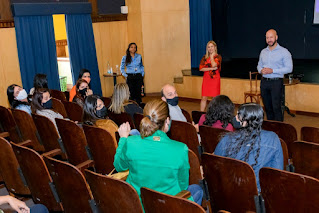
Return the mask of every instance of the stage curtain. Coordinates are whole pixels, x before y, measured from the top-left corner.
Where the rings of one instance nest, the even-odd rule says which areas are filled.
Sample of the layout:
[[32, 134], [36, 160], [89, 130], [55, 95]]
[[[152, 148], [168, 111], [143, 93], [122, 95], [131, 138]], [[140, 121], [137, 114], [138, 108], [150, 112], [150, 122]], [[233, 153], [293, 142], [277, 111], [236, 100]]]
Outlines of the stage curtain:
[[20, 69], [23, 86], [28, 92], [33, 86], [33, 79], [36, 73], [41, 73], [46, 74], [48, 79], [48, 85], [50, 89], [55, 89], [60, 90], [59, 78], [57, 61], [55, 37], [54, 34], [53, 19], [51, 15], [47, 16], [18, 16], [14, 17], [18, 52], [20, 67]]
[[68, 44], [70, 58], [71, 68], [73, 79], [74, 84], [76, 83], [80, 70], [83, 68], [90, 70], [91, 74], [91, 88], [94, 94], [102, 95], [100, 78], [99, 73], [94, 37], [92, 25], [91, 14], [82, 14], [70, 15], [66, 14], [66, 28], [67, 32]]
[[189, 0], [190, 22], [190, 35], [191, 57], [191, 67], [196, 69], [192, 69], [192, 74], [199, 75], [200, 73], [198, 69], [200, 61], [206, 51], [206, 45], [208, 41], [212, 40], [212, 31], [211, 8], [211, 4], [210, 0], [200, 0], [202, 1], [194, 0]]

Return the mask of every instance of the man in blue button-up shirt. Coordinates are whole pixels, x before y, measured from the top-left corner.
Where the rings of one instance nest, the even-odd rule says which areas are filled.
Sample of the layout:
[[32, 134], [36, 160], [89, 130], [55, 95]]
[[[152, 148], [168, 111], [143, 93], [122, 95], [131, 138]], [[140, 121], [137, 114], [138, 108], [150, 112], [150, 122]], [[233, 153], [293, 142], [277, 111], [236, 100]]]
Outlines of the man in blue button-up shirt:
[[267, 119], [270, 120], [283, 121], [282, 104], [283, 78], [285, 74], [292, 72], [293, 65], [292, 61], [292, 57], [289, 51], [285, 48], [281, 46], [277, 43], [278, 37], [277, 33], [274, 29], [269, 29], [266, 34], [266, 43], [269, 45], [261, 51], [257, 68], [258, 72], [262, 74], [261, 86], [261, 94], [266, 111]]

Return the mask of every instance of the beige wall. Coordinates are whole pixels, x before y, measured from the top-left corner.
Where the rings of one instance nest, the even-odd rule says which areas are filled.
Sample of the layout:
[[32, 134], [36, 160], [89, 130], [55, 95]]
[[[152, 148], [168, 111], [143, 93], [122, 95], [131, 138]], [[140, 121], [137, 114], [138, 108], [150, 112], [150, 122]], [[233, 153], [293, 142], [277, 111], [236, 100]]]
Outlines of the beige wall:
[[16, 39], [15, 28], [2, 28], [0, 31], [0, 87], [0, 106], [9, 106], [7, 99], [7, 95], [6, 93], [7, 87], [11, 84], [15, 84], [22, 85], [20, 73], [20, 70], [17, 50]]

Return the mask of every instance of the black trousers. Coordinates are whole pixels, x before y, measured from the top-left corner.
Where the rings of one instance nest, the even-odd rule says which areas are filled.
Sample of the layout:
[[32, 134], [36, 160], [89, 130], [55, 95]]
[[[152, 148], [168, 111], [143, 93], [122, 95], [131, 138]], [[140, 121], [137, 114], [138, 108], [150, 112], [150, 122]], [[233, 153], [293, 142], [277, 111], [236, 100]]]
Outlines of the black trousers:
[[262, 78], [261, 82], [260, 91], [261, 89], [261, 94], [265, 109], [267, 117], [268, 120], [283, 121], [282, 103], [283, 97], [283, 79], [269, 80]]
[[130, 99], [138, 103], [139, 105], [142, 101], [141, 96], [141, 88], [143, 83], [143, 79], [142, 75], [138, 73], [139, 74], [128, 74], [127, 81], [126, 81], [128, 85], [130, 92]]

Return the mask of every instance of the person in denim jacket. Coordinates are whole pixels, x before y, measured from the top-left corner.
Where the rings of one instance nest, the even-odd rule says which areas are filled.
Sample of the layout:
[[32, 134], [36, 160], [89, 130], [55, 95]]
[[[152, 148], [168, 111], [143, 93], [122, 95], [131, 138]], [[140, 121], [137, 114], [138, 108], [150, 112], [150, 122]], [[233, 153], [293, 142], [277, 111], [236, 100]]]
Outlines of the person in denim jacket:
[[226, 134], [221, 140], [217, 146], [214, 153], [216, 155], [233, 158], [235, 159], [244, 161], [251, 165], [255, 173], [256, 177], [258, 191], [260, 191], [259, 174], [259, 170], [263, 167], [269, 167], [283, 170], [283, 153], [279, 137], [274, 132], [261, 130], [264, 115], [262, 107], [260, 105], [253, 103], [248, 104], [244, 104], [239, 107], [236, 119], [240, 123], [241, 128], [235, 132]]

